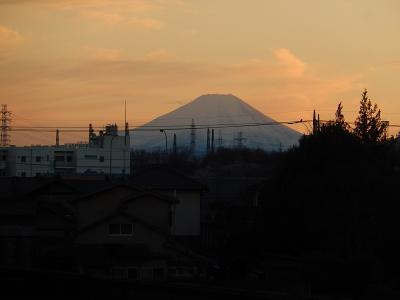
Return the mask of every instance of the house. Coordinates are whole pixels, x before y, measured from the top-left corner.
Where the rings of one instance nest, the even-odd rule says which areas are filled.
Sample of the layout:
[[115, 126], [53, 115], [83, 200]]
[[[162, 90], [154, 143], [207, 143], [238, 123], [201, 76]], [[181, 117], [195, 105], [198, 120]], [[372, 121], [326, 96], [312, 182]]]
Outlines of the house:
[[204, 193], [207, 189], [207, 187], [199, 182], [184, 174], [175, 170], [161, 166], [155, 166], [133, 176], [132, 180], [133, 182], [150, 190], [167, 196], [176, 198], [178, 201], [175, 206], [172, 233], [175, 237], [181, 240], [195, 239], [200, 237], [201, 230], [200, 223], [202, 204], [202, 198]]
[[[70, 179], [40, 178], [1, 178], [0, 184], [4, 192], [0, 197], [0, 213], [2, 217], [0, 223], [0, 263], [13, 267], [57, 269], [99, 275], [148, 280], [162, 280], [170, 276], [196, 276], [208, 261], [176, 241], [175, 234], [176, 208], [181, 202], [175, 197], [146, 188], [128, 180], [100, 178], [94, 177], [90, 179], [86, 177]], [[195, 208], [200, 209], [200, 198]]]
[[[119, 182], [114, 185], [91, 193], [73, 201], [77, 217], [77, 231], [74, 242], [79, 254], [79, 265], [81, 272], [93, 272], [131, 279], [160, 280], [167, 278], [169, 270], [174, 270], [178, 267], [192, 268], [192, 274], [199, 264], [193, 262], [193, 257], [188, 250], [174, 241], [173, 236], [173, 224], [175, 209], [179, 202], [176, 198], [145, 189], [130, 182]], [[86, 257], [84, 253], [90, 253], [91, 258]]]

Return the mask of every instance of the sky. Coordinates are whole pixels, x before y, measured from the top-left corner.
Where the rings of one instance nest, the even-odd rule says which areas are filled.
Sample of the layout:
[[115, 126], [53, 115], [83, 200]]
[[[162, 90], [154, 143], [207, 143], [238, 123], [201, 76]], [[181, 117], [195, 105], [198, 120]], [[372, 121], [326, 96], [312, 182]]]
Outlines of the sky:
[[[90, 123], [99, 126], [116, 122], [122, 125], [124, 117], [124, 101], [127, 101], [127, 115], [131, 127], [142, 124], [160, 115], [171, 111], [201, 95], [211, 93], [234, 94], [265, 114], [279, 121], [310, 119], [314, 108], [320, 113], [322, 119], [332, 119], [338, 103], [342, 102], [346, 119], [353, 122], [358, 112], [361, 91], [366, 87], [372, 100], [379, 105], [384, 119], [400, 125], [400, 0], [339, 0], [331, 1], [309, 0], [298, 1], [240, 0], [0, 0], [0, 103], [7, 104], [13, 115], [12, 126], [86, 126]], [[11, 143], [18, 145], [54, 143], [55, 133], [11, 132]], [[61, 132], [61, 143], [85, 139], [83, 133]], [[294, 129], [306, 131], [305, 125]]]

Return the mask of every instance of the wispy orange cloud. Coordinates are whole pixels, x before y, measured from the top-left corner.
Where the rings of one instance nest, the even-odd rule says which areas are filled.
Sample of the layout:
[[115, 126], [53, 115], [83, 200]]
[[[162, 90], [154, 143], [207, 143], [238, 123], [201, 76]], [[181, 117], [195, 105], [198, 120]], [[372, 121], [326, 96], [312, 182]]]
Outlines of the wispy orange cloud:
[[84, 18], [92, 21], [96, 21], [104, 25], [113, 26], [119, 26], [131, 28], [159, 29], [163, 28], [165, 25], [162, 21], [149, 17], [143, 17], [127, 16], [121, 13], [113, 12], [109, 12], [88, 10], [84, 10], [80, 12], [80, 16]]
[[275, 50], [274, 49], [274, 54], [277, 59], [278, 63], [282, 65], [283, 69], [284, 72], [291, 76], [295, 77], [299, 77], [303, 76], [306, 70], [307, 66], [307, 64], [297, 57], [291, 52], [288, 49], [284, 48], [280, 48]]
[[2, 56], [8, 53], [16, 47], [20, 45], [23, 41], [24, 40], [21, 34], [16, 31], [4, 26], [0, 26], [0, 56]]

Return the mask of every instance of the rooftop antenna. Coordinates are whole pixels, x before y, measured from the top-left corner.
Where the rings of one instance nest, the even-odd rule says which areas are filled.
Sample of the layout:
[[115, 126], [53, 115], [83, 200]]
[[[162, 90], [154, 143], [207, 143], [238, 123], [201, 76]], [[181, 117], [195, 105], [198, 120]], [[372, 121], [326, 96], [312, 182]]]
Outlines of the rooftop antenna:
[[11, 111], [8, 111], [7, 106], [7, 104], [2, 104], [1, 106], [2, 108], [0, 114], [1, 112], [1, 127], [0, 142], [0, 146], [9, 146], [10, 140], [9, 130], [12, 128], [10, 128], [11, 116]]

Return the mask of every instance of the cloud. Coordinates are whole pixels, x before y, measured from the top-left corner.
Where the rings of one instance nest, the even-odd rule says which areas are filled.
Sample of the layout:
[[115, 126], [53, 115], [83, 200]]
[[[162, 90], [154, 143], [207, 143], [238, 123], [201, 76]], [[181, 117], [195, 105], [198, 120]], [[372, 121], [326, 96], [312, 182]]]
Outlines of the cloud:
[[[309, 108], [332, 107], [332, 114], [340, 98], [353, 93], [357, 97], [363, 86], [364, 74], [342, 74], [338, 76], [323, 74], [311, 64], [299, 64], [294, 53], [280, 51], [281, 56], [274, 56], [274, 59], [255, 59], [234, 64], [217, 64], [194, 62], [186, 62], [178, 59], [162, 48], [150, 52], [142, 58], [128, 59], [119, 49], [86, 47], [80, 59], [73, 61], [59, 61], [42, 65], [35, 63], [4, 63], [0, 71], [0, 94], [7, 99], [13, 99], [13, 110], [22, 114], [33, 114], [37, 119], [46, 118], [50, 115], [52, 119], [72, 119], [83, 120], [107, 118], [111, 120], [119, 118], [121, 109], [116, 103], [127, 98], [134, 108], [133, 119], [149, 119], [178, 107], [177, 100], [186, 101], [205, 93], [231, 93], [239, 96], [272, 117], [291, 120], [309, 117]], [[275, 111], [287, 113], [278, 115], [270, 114]]]
[[83, 9], [104, 8], [108, 9], [113, 8], [119, 8], [123, 7], [125, 10], [129, 10], [131, 12], [144, 12], [157, 10], [163, 7], [166, 1], [146, 0], [128, 0], [130, 1], [122, 0], [0, 0], [0, 5], [24, 5], [28, 4], [35, 5], [39, 5], [55, 9]]
[[148, 17], [142, 17], [126, 16], [120, 13], [112, 12], [97, 11], [87, 10], [83, 10], [79, 15], [84, 18], [89, 20], [98, 22], [104, 25], [113, 26], [117, 26], [133, 28], [158, 29], [164, 28], [164, 23], [156, 19]]
[[119, 14], [115, 13], [106, 12], [98, 11], [87, 11], [85, 10], [80, 13], [81, 16], [90, 20], [97, 21], [109, 25], [115, 25], [120, 24], [124, 21], [124, 17]]
[[163, 10], [165, 7], [179, 4], [175, 1], [151, 0], [67, 0], [18, 0], [14, 1], [0, 0], [0, 5], [19, 5], [26, 4], [40, 6], [46, 9], [57, 10], [67, 10], [86, 20], [109, 26], [117, 26], [129, 28], [139, 28], [159, 30], [166, 25], [151, 14]]
[[0, 55], [2, 56], [9, 53], [9, 52], [13, 50], [22, 43], [24, 39], [23, 38], [21, 34], [9, 28], [0, 25]]
[[171, 58], [171, 55], [164, 49], [158, 49], [151, 51], [144, 56], [143, 61], [165, 61]]
[[303, 76], [306, 70], [307, 66], [307, 64], [297, 57], [287, 49], [285, 48], [281, 48], [274, 50], [274, 54], [279, 63], [283, 66], [285, 72], [290, 76], [296, 77], [300, 77]]
[[100, 61], [118, 61], [122, 59], [122, 52], [120, 49], [112, 48], [98, 48], [85, 46], [84, 48], [83, 46], [83, 51], [86, 57], [93, 60]]

